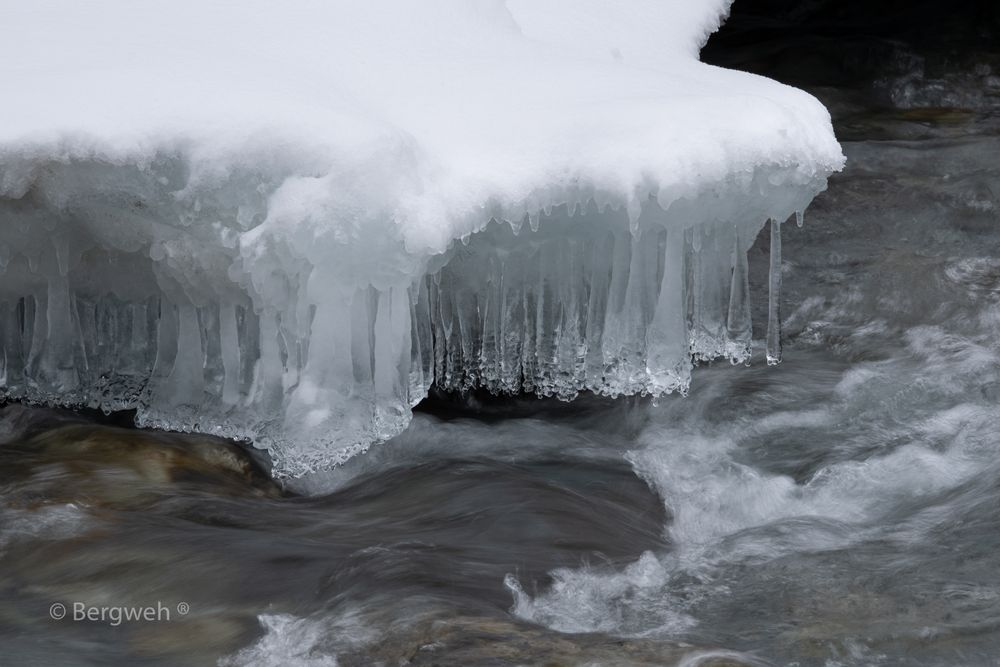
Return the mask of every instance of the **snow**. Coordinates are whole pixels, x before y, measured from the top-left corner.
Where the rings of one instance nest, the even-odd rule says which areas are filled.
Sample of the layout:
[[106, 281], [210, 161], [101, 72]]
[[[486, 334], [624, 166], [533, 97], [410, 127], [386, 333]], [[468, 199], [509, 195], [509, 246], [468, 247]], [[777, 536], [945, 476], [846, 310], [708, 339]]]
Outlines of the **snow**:
[[39, 0], [5, 7], [0, 73], [8, 101], [0, 112], [0, 379], [8, 395], [50, 402], [138, 408], [141, 424], [251, 437], [277, 455], [279, 472], [295, 474], [340, 460], [400, 431], [430, 384], [571, 396], [584, 388], [611, 394], [685, 390], [691, 357], [742, 356], [748, 343], [743, 282], [730, 279], [760, 226], [803, 210], [843, 159], [824, 107], [801, 91], [755, 76], [700, 64], [696, 52], [729, 7], [726, 1], [490, 0], [227, 2]]

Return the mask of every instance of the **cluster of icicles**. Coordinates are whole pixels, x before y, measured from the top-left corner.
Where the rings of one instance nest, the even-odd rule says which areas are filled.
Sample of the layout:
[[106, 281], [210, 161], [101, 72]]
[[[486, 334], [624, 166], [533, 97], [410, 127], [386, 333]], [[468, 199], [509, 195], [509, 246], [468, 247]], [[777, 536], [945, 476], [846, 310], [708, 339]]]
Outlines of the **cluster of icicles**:
[[[568, 234], [557, 224], [550, 224], [525, 243], [505, 225], [493, 225], [476, 240], [457, 250], [444, 268], [415, 285], [415, 341], [420, 340], [422, 367], [441, 388], [460, 391], [483, 387], [494, 393], [528, 392], [570, 400], [581, 390], [612, 396], [638, 394], [655, 396], [688, 390], [692, 362], [726, 357], [734, 364], [750, 359], [752, 332], [747, 252], [758, 231], [757, 225], [718, 224], [686, 229], [648, 229], [639, 234], [596, 227], [593, 232]], [[772, 223], [767, 361], [773, 364], [780, 360], [780, 223]]]
[[[377, 289], [368, 285], [311, 310], [306, 326], [278, 310], [254, 308], [247, 303], [177, 304], [161, 294], [137, 302], [79, 292], [64, 271], [51, 274], [46, 291], [0, 302], [0, 386], [7, 397], [116, 410], [137, 407], [139, 424], [262, 440], [283, 453], [282, 473], [297, 474], [340, 460], [405, 428], [411, 408], [434, 386], [459, 392], [480, 387], [496, 393], [526, 392], [569, 399], [584, 390], [610, 396], [686, 392], [693, 362], [723, 357], [737, 364], [750, 359], [752, 331], [747, 253], [760, 228], [761, 222], [703, 224], [689, 228], [661, 226], [631, 229], [623, 210], [621, 224], [609, 224], [606, 212], [581, 215], [555, 214], [530, 231], [497, 222], [457, 244], [410, 286]], [[775, 364], [780, 356], [780, 223], [772, 222], [767, 361]], [[330, 447], [308, 448], [299, 443], [324, 441], [309, 429], [328, 429], [331, 422], [338, 426]]]

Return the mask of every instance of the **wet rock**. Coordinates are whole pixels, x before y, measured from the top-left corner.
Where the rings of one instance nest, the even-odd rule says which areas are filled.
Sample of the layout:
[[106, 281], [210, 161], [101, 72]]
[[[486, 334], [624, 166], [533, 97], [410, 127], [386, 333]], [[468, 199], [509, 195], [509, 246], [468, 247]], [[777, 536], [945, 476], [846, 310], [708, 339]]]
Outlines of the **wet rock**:
[[764, 664], [749, 656], [723, 650], [704, 649], [681, 643], [640, 639], [620, 639], [598, 634], [564, 634], [503, 618], [475, 617], [460, 616], [417, 624], [410, 632], [390, 637], [376, 648], [363, 654], [338, 656], [338, 662], [345, 667], [378, 664], [429, 667], [458, 667], [522, 665], [544, 665], [550, 667], [609, 666], [620, 667], [665, 667], [673, 665], [708, 667], [735, 667], [760, 666]]
[[153, 499], [166, 488], [177, 486], [218, 494], [265, 497], [280, 497], [281, 488], [271, 480], [261, 464], [246, 450], [233, 442], [210, 436], [136, 430], [90, 423], [66, 411], [42, 410], [11, 404], [0, 411], [0, 482], [11, 483], [14, 492], [9, 498], [14, 505], [29, 506], [35, 503], [55, 503], [76, 502], [84, 505], [122, 507]]

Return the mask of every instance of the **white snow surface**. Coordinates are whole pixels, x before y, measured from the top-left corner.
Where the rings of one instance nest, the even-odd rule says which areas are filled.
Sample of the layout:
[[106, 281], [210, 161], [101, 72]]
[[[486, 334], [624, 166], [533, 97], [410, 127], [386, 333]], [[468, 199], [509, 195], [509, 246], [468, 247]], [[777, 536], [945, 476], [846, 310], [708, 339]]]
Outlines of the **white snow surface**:
[[[409, 410], [441, 371], [442, 335], [427, 325], [437, 352], [419, 339], [420, 293], [430, 292], [432, 319], [451, 307], [439, 272], [471, 236], [483, 255], [482, 274], [498, 256], [482, 233], [492, 219], [558, 230], [566, 267], [559, 295], [588, 305], [572, 317], [584, 346], [605, 351], [594, 367], [615, 365], [585, 319], [619, 322], [637, 307], [644, 341], [647, 327], [680, 317], [690, 338], [697, 318], [666, 299], [669, 257], [684, 259], [702, 246], [690, 230], [723, 230], [714, 242], [729, 274], [763, 222], [801, 212], [844, 160], [824, 107], [805, 92], [756, 76], [701, 64], [697, 52], [728, 11], [728, 0], [289, 0], [285, 2], [158, 0], [3, 2], [0, 52], [0, 315], [0, 384], [9, 395], [113, 407], [138, 406], [142, 423], [252, 437], [276, 454], [281, 472], [296, 474], [340, 459], [404, 428]], [[579, 281], [571, 271], [601, 272], [596, 245], [575, 265], [577, 229], [588, 244], [605, 232], [631, 247], [646, 228], [655, 230], [658, 251], [631, 307], [624, 286], [615, 306], [615, 265], [637, 272], [634, 249], [608, 265], [610, 301], [595, 303], [591, 277]], [[657, 373], [646, 357], [649, 338], [633, 371], [608, 393], [656, 393], [685, 387], [683, 377], [656, 384], [638, 377]], [[525, 381], [526, 388], [562, 395], [607, 386], [603, 372], [566, 370], [559, 387]], [[492, 377], [480, 350], [474, 374], [444, 384], [464, 389]], [[477, 326], [488, 329], [487, 298], [477, 293]], [[552, 319], [534, 302], [533, 338]], [[533, 245], [527, 227], [512, 244], [514, 255]], [[743, 307], [726, 282], [723, 310]], [[698, 288], [675, 284], [676, 300]]]

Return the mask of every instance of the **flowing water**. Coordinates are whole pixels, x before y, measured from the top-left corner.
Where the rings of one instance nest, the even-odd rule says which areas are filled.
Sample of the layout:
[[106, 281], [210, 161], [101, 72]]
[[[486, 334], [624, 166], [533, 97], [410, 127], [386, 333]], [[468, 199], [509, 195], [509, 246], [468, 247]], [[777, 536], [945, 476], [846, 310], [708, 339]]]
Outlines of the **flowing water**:
[[[1000, 665], [1000, 157], [1000, 125], [996, 111], [941, 109], [871, 111], [829, 96], [849, 163], [808, 212], [805, 228], [784, 225], [784, 361], [772, 368], [756, 356], [749, 368], [718, 364], [698, 368], [690, 395], [658, 401], [580, 399], [572, 403], [444, 397], [424, 405], [405, 434], [332, 471], [279, 488], [266, 477], [266, 461], [233, 445], [208, 438], [132, 431], [83, 417], [13, 405], [0, 413], [0, 664], [7, 665], [920, 665]], [[767, 281], [767, 231], [753, 250], [752, 281]], [[148, 608], [155, 620], [121, 619], [121, 608]], [[755, 321], [766, 322], [766, 304], [756, 304]]]

